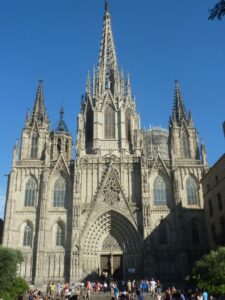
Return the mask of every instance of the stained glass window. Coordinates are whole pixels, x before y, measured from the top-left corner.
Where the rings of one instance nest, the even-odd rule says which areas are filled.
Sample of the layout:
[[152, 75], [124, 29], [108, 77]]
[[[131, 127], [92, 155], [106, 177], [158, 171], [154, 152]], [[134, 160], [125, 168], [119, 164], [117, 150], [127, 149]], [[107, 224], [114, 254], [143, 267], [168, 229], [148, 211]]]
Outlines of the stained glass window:
[[64, 234], [62, 226], [61, 227], [58, 223], [57, 225], [56, 236], [56, 246], [63, 246], [64, 242]]
[[32, 159], [36, 159], [37, 158], [38, 150], [38, 133], [35, 131], [34, 130], [31, 142], [31, 157]]
[[162, 176], [159, 175], [155, 178], [153, 186], [154, 196], [154, 205], [167, 205], [167, 190], [166, 183]]
[[189, 177], [186, 182], [186, 186], [187, 200], [188, 205], [197, 205], [198, 203], [198, 197], [197, 184], [194, 178], [190, 177]]
[[126, 132], [126, 138], [129, 143], [131, 143], [131, 113], [129, 109], [127, 109], [126, 112], [125, 116]]
[[65, 180], [61, 175], [56, 181], [54, 185], [53, 200], [53, 206], [56, 207], [65, 207], [66, 201], [66, 182]]
[[23, 246], [30, 246], [31, 248], [32, 244], [32, 230], [31, 228], [27, 223], [24, 228], [23, 244]]
[[105, 133], [105, 138], [108, 139], [115, 139], [115, 112], [112, 106], [111, 105], [107, 105], [105, 109], [104, 117]]
[[32, 178], [31, 178], [27, 181], [25, 189], [25, 199], [24, 206], [27, 207], [33, 207], [35, 205], [36, 189], [36, 183], [34, 179]]

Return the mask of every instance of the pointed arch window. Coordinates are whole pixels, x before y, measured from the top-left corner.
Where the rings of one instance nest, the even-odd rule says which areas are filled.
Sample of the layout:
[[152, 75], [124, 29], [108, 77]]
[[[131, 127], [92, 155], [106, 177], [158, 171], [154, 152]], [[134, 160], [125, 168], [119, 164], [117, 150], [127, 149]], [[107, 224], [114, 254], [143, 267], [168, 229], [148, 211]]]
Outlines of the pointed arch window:
[[130, 109], [127, 109], [125, 114], [125, 118], [126, 134], [126, 139], [130, 144], [131, 142], [131, 113]]
[[28, 224], [26, 224], [24, 228], [23, 242], [23, 246], [28, 246], [32, 247], [32, 229], [30, 225]]
[[85, 129], [86, 137], [86, 149], [91, 149], [93, 145], [93, 112], [92, 108], [90, 104], [88, 104], [88, 106], [86, 114], [86, 125]]
[[192, 222], [191, 230], [192, 238], [192, 243], [195, 244], [199, 244], [199, 233], [198, 226], [196, 222]]
[[62, 145], [61, 140], [62, 139], [58, 138], [57, 143], [57, 149], [59, 156], [61, 152], [61, 143]]
[[154, 205], [167, 205], [167, 188], [166, 183], [163, 177], [159, 175], [155, 178], [153, 186]]
[[189, 137], [187, 132], [186, 131], [182, 133], [182, 137], [181, 141], [182, 145], [182, 150], [183, 154], [182, 152], [184, 158], [190, 158], [190, 150]]
[[64, 232], [63, 227], [59, 224], [57, 224], [56, 237], [56, 246], [63, 246], [64, 244]]
[[198, 203], [198, 197], [197, 184], [195, 179], [191, 177], [188, 177], [187, 181], [186, 182], [186, 187], [187, 201], [188, 205], [197, 205]]
[[34, 131], [32, 136], [31, 145], [31, 158], [33, 159], [37, 159], [38, 151], [38, 133], [35, 131]]
[[53, 198], [53, 207], [65, 207], [66, 205], [66, 183], [65, 179], [61, 176], [55, 181], [54, 187]]
[[65, 145], [65, 153], [68, 154], [69, 144], [68, 140], [66, 140]]
[[104, 122], [105, 128], [104, 126], [105, 139], [115, 139], [115, 113], [114, 109], [111, 105], [107, 105], [105, 109], [104, 116]]
[[36, 190], [37, 189], [35, 180], [32, 178], [31, 178], [27, 181], [25, 189], [25, 197], [24, 206], [27, 207], [33, 207], [35, 206]]

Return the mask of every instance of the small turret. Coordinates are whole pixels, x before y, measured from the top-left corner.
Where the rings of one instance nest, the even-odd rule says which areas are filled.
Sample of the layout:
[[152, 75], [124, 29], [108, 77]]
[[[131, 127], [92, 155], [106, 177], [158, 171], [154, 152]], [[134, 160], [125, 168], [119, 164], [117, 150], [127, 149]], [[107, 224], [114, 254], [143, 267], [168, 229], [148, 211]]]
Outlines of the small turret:
[[67, 126], [64, 120], [64, 111], [63, 107], [62, 107], [59, 112], [59, 120], [58, 125], [55, 130], [52, 131], [50, 135], [51, 141], [51, 159], [53, 160], [57, 160], [60, 154], [62, 153], [64, 157], [65, 160], [69, 160], [71, 159], [72, 151], [72, 138], [70, 134]]

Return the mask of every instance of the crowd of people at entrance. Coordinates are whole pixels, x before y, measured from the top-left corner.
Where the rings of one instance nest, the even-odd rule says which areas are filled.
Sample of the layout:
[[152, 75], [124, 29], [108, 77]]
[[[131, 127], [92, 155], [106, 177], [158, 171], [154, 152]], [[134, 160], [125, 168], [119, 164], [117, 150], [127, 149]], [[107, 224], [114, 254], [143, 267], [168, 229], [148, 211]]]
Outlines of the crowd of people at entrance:
[[132, 280], [117, 282], [113, 281], [107, 282], [106, 280], [102, 282], [99, 281], [92, 283], [88, 280], [85, 284], [83, 283], [79, 283], [71, 285], [68, 283], [63, 283], [51, 281], [47, 286], [47, 289], [45, 293], [34, 289], [29, 292], [29, 300], [60, 300], [64, 299], [73, 300], [79, 300], [83, 299], [87, 300], [91, 300], [93, 294], [105, 294], [111, 297], [111, 300], [144, 300], [148, 294], [158, 300], [214, 300], [213, 296], [208, 299], [208, 295], [206, 291], [201, 291], [197, 289], [191, 290], [179, 290], [174, 287], [170, 287], [162, 291], [162, 286], [159, 280], [156, 281], [153, 279], [149, 280], [144, 280], [138, 281]]

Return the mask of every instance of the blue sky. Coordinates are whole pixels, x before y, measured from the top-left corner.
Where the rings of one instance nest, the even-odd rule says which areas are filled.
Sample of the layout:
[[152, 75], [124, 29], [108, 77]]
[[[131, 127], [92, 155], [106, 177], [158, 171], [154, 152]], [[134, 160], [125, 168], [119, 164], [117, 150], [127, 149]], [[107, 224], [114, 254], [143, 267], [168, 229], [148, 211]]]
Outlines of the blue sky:
[[[110, 8], [115, 42], [119, 64], [130, 73], [132, 92], [136, 95], [137, 109], [141, 117], [141, 125], [146, 128], [150, 125], [167, 127], [173, 103], [174, 80], [179, 79], [186, 108], [192, 111], [194, 121], [199, 133], [199, 137], [204, 139], [211, 165], [224, 153], [224, 139], [222, 129], [222, 123], [225, 119], [225, 19], [221, 21], [208, 21], [208, 10], [218, 0], [122, 0], [110, 0]], [[104, 8], [104, 0], [41, 0], [37, 1], [23, 0], [0, 0], [0, 39], [1, 125], [0, 136], [1, 140], [0, 153], [0, 217], [3, 217], [4, 198], [6, 187], [6, 175], [10, 170], [14, 142], [20, 137], [28, 107], [32, 109], [37, 87], [37, 83], [40, 78], [44, 80], [46, 104], [52, 127], [57, 125], [59, 107], [64, 106], [66, 122], [75, 139], [76, 133], [76, 119], [80, 106], [81, 95], [84, 91], [87, 71], [97, 63], [102, 29], [102, 19]]]

